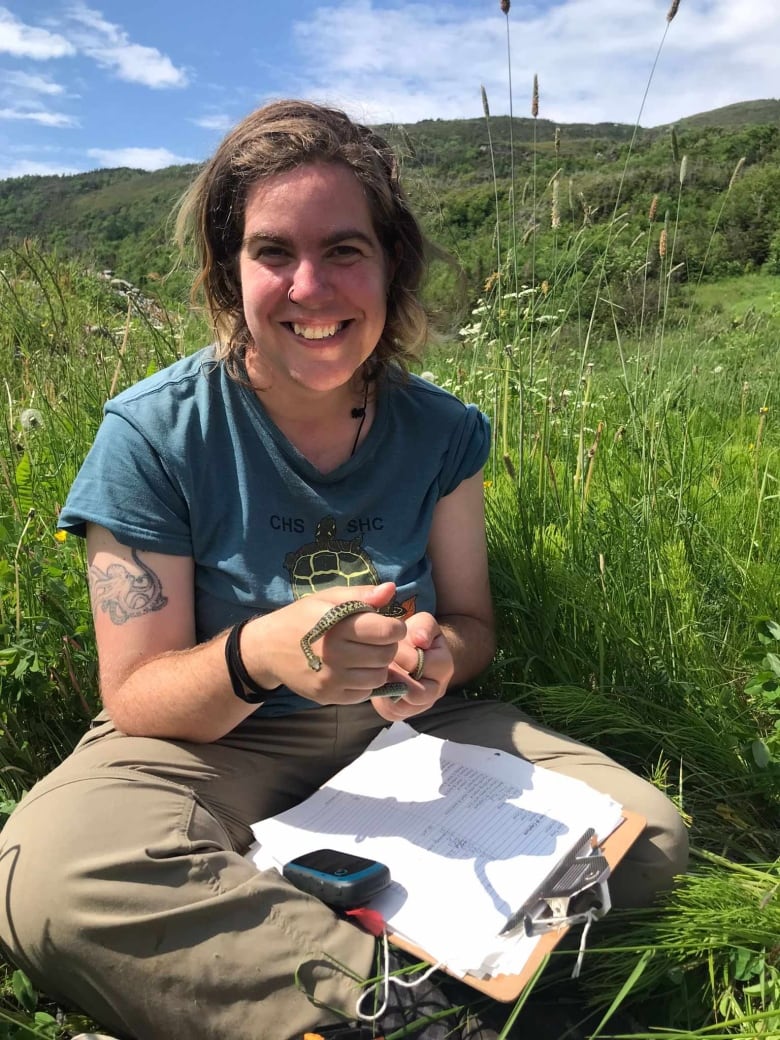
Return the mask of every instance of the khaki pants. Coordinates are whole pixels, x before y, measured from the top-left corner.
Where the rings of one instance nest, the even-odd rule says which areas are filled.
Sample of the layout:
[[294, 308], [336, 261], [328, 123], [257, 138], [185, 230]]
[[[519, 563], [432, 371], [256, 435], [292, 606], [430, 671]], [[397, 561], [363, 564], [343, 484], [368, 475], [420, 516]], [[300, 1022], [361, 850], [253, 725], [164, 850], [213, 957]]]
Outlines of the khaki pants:
[[[298, 803], [361, 752], [383, 724], [370, 705], [321, 708], [282, 718], [250, 719], [220, 741], [206, 745], [124, 736], [107, 723], [98, 724], [84, 737], [72, 755], [23, 799], [0, 835], [0, 881], [6, 893], [0, 913], [0, 937], [8, 956], [46, 992], [83, 1009], [108, 1029], [135, 1040], [288, 1040], [352, 1014], [359, 988], [351, 974], [361, 979], [373, 974], [374, 940], [289, 884], [274, 871], [258, 872], [243, 856], [252, 840], [250, 824]], [[586, 782], [648, 818], [648, 827], [615, 874], [611, 887], [615, 905], [642, 905], [686, 868], [688, 839], [675, 808], [657, 789], [592, 749], [539, 726], [512, 706], [449, 695], [412, 723], [416, 729], [444, 738], [497, 747]]]

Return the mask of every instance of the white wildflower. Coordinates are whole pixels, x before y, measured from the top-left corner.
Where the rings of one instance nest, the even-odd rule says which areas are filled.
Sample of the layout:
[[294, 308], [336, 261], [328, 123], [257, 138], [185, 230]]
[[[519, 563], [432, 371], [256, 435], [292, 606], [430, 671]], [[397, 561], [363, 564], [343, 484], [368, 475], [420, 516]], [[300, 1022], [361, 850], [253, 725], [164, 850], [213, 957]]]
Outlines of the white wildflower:
[[32, 408], [26, 408], [20, 414], [20, 424], [25, 431], [29, 431], [41, 428], [43, 425], [43, 415], [39, 410]]

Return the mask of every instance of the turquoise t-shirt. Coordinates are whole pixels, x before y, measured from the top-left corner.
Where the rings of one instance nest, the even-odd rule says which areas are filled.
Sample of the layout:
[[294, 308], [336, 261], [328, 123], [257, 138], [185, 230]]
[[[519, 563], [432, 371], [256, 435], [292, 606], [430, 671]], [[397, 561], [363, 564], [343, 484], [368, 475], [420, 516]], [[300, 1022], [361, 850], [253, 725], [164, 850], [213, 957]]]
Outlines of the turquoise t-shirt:
[[[207, 348], [132, 386], [107, 404], [101, 428], [69, 493], [58, 526], [83, 537], [87, 520], [106, 527], [121, 543], [143, 550], [194, 557], [196, 637], [203, 642], [243, 618], [276, 609], [308, 593], [333, 585], [397, 583], [397, 594], [391, 609], [400, 617], [422, 610], [435, 613], [435, 595], [426, 548], [435, 504], [485, 464], [490, 444], [489, 421], [480, 411], [420, 378], [392, 373], [378, 382], [375, 421], [353, 457], [324, 476], [295, 449], [274, 424], [251, 389], [232, 379]], [[317, 705], [287, 690], [258, 709], [260, 714], [284, 714]]]

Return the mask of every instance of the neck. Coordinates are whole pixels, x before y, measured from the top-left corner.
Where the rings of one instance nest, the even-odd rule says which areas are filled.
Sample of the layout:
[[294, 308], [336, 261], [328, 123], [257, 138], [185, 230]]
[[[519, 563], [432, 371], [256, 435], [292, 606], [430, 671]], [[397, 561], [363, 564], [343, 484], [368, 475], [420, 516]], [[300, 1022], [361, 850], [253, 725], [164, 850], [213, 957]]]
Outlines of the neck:
[[253, 354], [248, 353], [245, 359], [245, 367], [250, 384], [269, 416], [278, 424], [302, 421], [326, 424], [332, 421], [337, 422], [345, 416], [352, 417], [353, 410], [359, 410], [365, 407], [369, 396], [369, 386], [362, 377], [361, 371], [356, 373], [345, 383], [328, 390], [317, 390], [297, 382], [292, 378], [279, 378], [277, 373], [268, 370]]
[[267, 415], [291, 444], [318, 469], [325, 474], [348, 460], [356, 451], [360, 442], [368, 433], [372, 425], [375, 411], [373, 395], [369, 384], [362, 381], [358, 385], [348, 384], [326, 394], [300, 387], [301, 393], [286, 393], [275, 387], [254, 390], [256, 395]]

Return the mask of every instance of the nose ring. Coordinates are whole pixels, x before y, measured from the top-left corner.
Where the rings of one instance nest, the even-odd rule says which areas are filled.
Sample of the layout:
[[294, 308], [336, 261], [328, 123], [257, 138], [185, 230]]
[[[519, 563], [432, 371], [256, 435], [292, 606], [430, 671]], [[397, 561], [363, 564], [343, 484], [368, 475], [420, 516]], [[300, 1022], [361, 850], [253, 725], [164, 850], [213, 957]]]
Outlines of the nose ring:
[[293, 298], [294, 286], [291, 286], [289, 290], [287, 295], [290, 302], [296, 302]]

